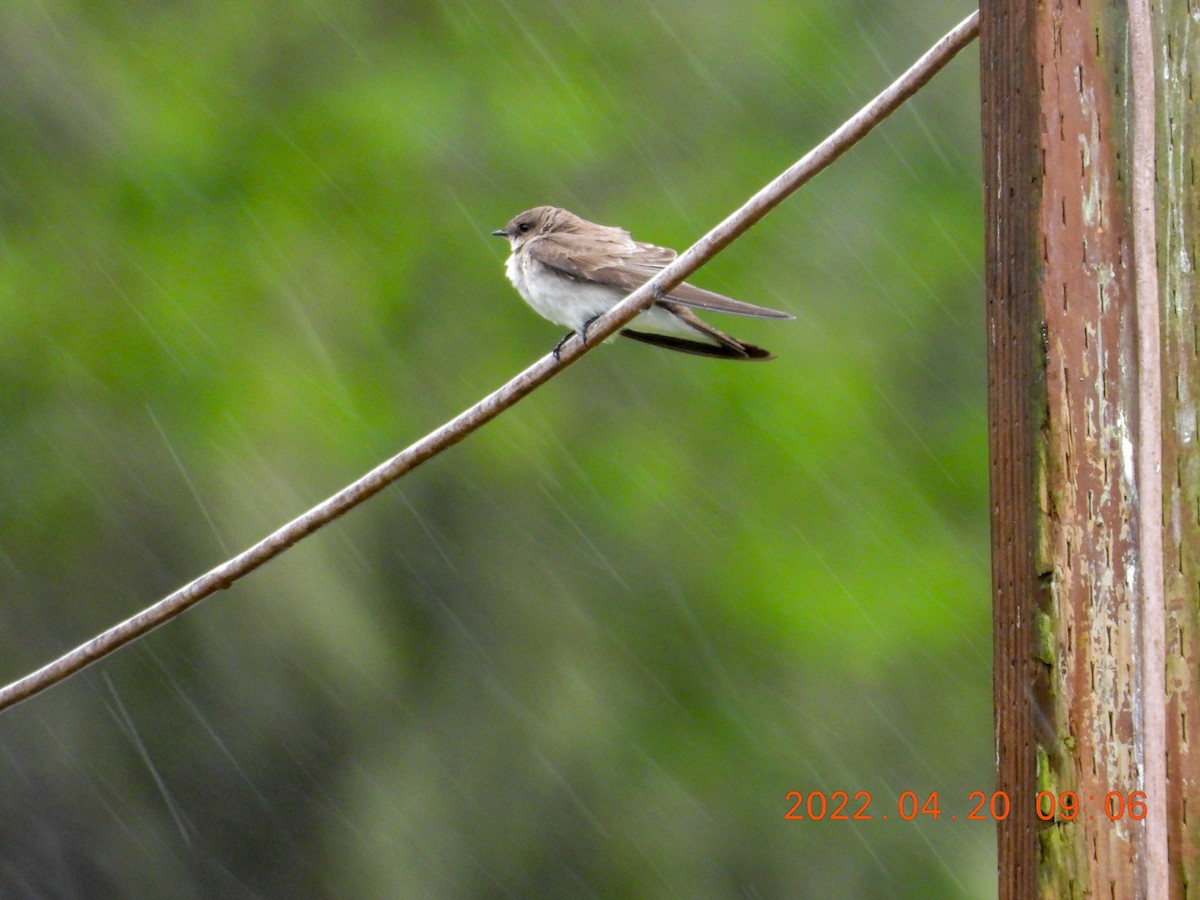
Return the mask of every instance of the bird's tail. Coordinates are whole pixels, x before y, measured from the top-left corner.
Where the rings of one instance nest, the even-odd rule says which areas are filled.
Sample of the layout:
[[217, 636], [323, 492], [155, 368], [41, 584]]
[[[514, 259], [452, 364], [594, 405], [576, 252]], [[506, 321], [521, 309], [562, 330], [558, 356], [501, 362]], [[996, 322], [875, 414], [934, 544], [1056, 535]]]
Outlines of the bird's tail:
[[750, 360], [764, 361], [776, 358], [773, 354], [763, 348], [725, 336], [728, 342], [718, 344], [650, 332], [641, 332], [626, 328], [619, 332], [624, 336], [638, 341], [668, 349], [714, 358], [749, 361]]

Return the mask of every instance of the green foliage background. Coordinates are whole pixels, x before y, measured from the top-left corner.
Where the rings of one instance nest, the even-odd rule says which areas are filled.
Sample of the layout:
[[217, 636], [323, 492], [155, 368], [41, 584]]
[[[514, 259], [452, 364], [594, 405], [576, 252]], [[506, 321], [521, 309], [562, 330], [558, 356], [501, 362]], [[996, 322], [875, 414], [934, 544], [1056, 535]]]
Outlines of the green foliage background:
[[[986, 897], [995, 889], [991, 824], [965, 821], [970, 791], [992, 791], [986, 446], [977, 73], [973, 48], [875, 134], [695, 277], [696, 283], [795, 313], [796, 322], [718, 321], [779, 355], [768, 365], [723, 364], [618, 341], [597, 351], [494, 423], [244, 582], [69, 683], [0, 716], [0, 895], [49, 897]], [[10, 681], [210, 568], [434, 427], [549, 350], [561, 333], [527, 309], [501, 274], [507, 247], [488, 233], [530, 205], [552, 203], [682, 249], [827, 134], [970, 10], [958, 2], [659, 3], [148, 0], [7, 0], [0, 9], [0, 677]], [[784, 821], [787, 791], [870, 791], [872, 822]], [[938, 791], [943, 816], [900, 821], [896, 800]]]

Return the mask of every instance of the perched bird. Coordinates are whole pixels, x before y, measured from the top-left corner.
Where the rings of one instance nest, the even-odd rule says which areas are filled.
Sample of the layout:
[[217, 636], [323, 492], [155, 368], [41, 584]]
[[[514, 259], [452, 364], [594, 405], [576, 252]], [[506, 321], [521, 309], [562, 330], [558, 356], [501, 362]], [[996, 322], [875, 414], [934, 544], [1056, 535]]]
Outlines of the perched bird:
[[[676, 259], [677, 251], [633, 240], [627, 230], [591, 223], [564, 209], [542, 205], [519, 214], [492, 235], [508, 238], [512, 252], [506, 263], [506, 275], [526, 302], [544, 318], [572, 330], [554, 347], [554, 356], [574, 333], [586, 343], [589, 324]], [[766, 360], [774, 358], [768, 351], [737, 339], [707, 324], [692, 312], [692, 308], [752, 317], [792, 319], [786, 312], [746, 303], [684, 283], [657, 297], [655, 302], [619, 332], [626, 337], [669, 349], [718, 358], [738, 360]]]

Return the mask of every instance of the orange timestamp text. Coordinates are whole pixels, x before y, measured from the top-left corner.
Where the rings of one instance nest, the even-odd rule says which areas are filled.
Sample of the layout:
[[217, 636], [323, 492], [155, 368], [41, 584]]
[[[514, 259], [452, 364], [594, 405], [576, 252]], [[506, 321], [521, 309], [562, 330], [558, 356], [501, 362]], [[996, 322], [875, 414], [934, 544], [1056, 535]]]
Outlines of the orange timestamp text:
[[[1069, 791], [1057, 793], [1043, 790], [1036, 795], [1035, 806], [1037, 816], [1044, 821], [1072, 821], [1082, 816], [1088, 819], [1105, 817], [1112, 821], [1124, 819], [1140, 821], [1147, 815], [1147, 797], [1143, 791], [1128, 792], [1111, 791], [1099, 798], [1092, 795], [1082, 798], [1076, 793]], [[790, 805], [784, 816], [785, 820], [800, 821], [869, 821], [877, 819], [889, 820], [888, 812], [872, 812], [872, 794], [867, 791], [850, 792], [838, 790], [828, 793], [821, 791], [802, 792], [793, 790], [786, 793], [785, 799]], [[967, 821], [1002, 821], [1009, 816], [1013, 805], [1005, 791], [973, 791], [968, 794], [967, 809], [962, 818]], [[896, 803], [896, 815], [904, 822], [926, 817], [937, 821], [943, 814], [951, 820], [958, 820], [960, 815], [942, 810], [937, 790], [923, 797], [913, 791], [899, 793]]]

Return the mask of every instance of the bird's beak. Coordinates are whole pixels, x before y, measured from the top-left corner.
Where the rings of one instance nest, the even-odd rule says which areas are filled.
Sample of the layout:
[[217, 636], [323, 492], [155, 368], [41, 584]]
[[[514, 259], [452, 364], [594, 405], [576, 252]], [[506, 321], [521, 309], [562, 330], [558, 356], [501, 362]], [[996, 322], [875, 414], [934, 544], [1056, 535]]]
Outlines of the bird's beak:
[[496, 230], [491, 233], [493, 236], [508, 237], [508, 233], [505, 230], [501, 229], [500, 230]]

